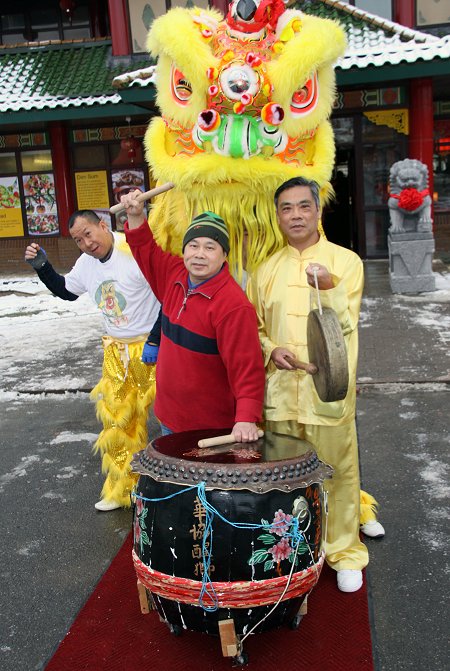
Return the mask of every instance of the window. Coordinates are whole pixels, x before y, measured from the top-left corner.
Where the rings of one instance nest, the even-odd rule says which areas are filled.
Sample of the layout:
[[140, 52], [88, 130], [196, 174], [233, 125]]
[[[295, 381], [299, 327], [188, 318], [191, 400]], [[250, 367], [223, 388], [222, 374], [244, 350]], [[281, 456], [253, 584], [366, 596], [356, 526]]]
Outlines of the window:
[[126, 214], [122, 212], [112, 218], [109, 210], [110, 204], [119, 203], [121, 195], [138, 188], [143, 192], [148, 189], [149, 177], [148, 169], [145, 163], [143, 145], [143, 136], [147, 126], [146, 125], [76, 129], [73, 132], [72, 155], [78, 209], [94, 209], [109, 226], [116, 230], [123, 230], [123, 224], [126, 219]]
[[2, 0], [2, 4], [0, 16], [0, 43], [8, 45], [39, 41], [90, 38], [91, 34], [88, 0], [77, 0], [73, 11], [69, 16], [62, 10], [58, 2], [50, 0], [40, 0], [39, 5], [21, 0]]
[[0, 238], [11, 237], [21, 237], [25, 234], [32, 235], [56, 235], [59, 231], [58, 218], [52, 161], [50, 149], [40, 149], [23, 151], [18, 148], [15, 152], [0, 152], [0, 210], [3, 206], [3, 215], [0, 227]]
[[91, 145], [84, 145], [82, 146], [75, 146], [73, 150], [73, 158], [75, 170], [88, 170], [105, 168], [106, 164], [105, 149], [105, 145], [99, 145], [95, 146]]
[[15, 153], [0, 153], [0, 174], [6, 175], [11, 174], [17, 174], [17, 168], [16, 157]]
[[52, 171], [52, 162], [50, 150], [41, 150], [39, 151], [31, 151], [23, 152], [21, 156], [23, 172], [31, 172]]
[[446, 212], [448, 217], [450, 217], [450, 119], [440, 119], [435, 121], [435, 136], [433, 162], [434, 180], [434, 198], [435, 213], [442, 212]]

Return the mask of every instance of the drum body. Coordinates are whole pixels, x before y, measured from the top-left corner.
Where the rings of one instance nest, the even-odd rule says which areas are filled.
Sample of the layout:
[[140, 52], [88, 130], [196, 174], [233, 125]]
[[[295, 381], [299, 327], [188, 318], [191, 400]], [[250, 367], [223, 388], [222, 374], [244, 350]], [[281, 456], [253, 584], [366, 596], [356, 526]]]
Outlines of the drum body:
[[[138, 578], [147, 589], [160, 616], [171, 626], [218, 634], [218, 621], [233, 618], [237, 635], [242, 635], [257, 624], [257, 632], [271, 629], [293, 621], [305, 596], [317, 582], [324, 558], [322, 549], [323, 517], [323, 479], [331, 475], [331, 468], [319, 461], [310, 443], [290, 437], [268, 433], [259, 441], [246, 445], [238, 444], [202, 449], [197, 447], [198, 440], [218, 434], [217, 430], [186, 432], [158, 438], [135, 457], [132, 466], [140, 475], [136, 490], [137, 495], [133, 517], [134, 538], [133, 557]], [[207, 501], [217, 512], [208, 517], [202, 500], [199, 482]], [[202, 587], [208, 590], [202, 597]]]

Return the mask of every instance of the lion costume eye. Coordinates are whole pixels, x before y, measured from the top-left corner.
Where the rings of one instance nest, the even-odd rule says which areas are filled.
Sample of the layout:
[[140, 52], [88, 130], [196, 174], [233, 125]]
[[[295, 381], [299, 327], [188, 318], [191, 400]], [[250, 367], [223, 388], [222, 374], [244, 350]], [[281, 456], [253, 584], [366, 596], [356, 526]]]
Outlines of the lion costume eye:
[[226, 97], [231, 100], [241, 100], [242, 94], [248, 94], [254, 97], [257, 93], [259, 89], [259, 78], [255, 71], [249, 66], [245, 64], [240, 64], [234, 63], [222, 70], [220, 77], [220, 82], [222, 90]]
[[189, 81], [186, 79], [181, 71], [173, 67], [172, 70], [171, 85], [172, 95], [176, 102], [183, 105], [187, 104], [192, 95], [192, 87]]
[[319, 90], [317, 76], [315, 73], [314, 76], [305, 83], [304, 86], [296, 90], [293, 95], [291, 100], [290, 107], [291, 114], [295, 117], [304, 116], [314, 110], [317, 105], [319, 96]]

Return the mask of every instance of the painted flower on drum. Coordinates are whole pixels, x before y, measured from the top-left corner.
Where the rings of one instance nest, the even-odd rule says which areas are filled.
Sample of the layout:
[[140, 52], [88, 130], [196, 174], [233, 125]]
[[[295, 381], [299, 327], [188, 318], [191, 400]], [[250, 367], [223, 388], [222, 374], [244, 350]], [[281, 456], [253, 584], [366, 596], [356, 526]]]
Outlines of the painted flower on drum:
[[278, 575], [283, 575], [281, 563], [286, 560], [297, 565], [299, 561], [299, 556], [308, 552], [308, 545], [297, 523], [297, 518], [294, 518], [292, 514], [286, 514], [281, 508], [274, 513], [273, 522], [262, 519], [261, 523], [265, 533], [258, 536], [257, 540], [263, 543], [264, 547], [255, 550], [248, 561], [248, 564], [253, 566], [260, 563], [264, 563], [264, 571], [268, 571], [275, 570]]
[[294, 550], [291, 546], [289, 540], [286, 538], [282, 538], [279, 542], [268, 550], [269, 553], [272, 554], [274, 561], [279, 562], [283, 560], [288, 559], [290, 555]]
[[144, 544], [145, 545], [150, 545], [150, 541], [146, 529], [146, 518], [148, 513], [148, 509], [144, 507], [144, 501], [140, 498], [136, 498], [133, 527], [134, 535], [134, 545], [139, 546], [142, 554]]
[[275, 514], [274, 519], [272, 525], [271, 532], [279, 536], [283, 536], [283, 534], [287, 532], [292, 522], [293, 516], [289, 514], [284, 513], [280, 508]]

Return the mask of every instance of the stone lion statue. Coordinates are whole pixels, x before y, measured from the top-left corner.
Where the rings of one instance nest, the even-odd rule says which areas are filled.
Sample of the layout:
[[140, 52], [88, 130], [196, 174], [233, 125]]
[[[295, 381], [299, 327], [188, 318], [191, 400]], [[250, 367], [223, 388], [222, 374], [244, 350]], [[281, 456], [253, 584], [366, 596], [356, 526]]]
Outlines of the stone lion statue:
[[428, 188], [428, 167], [417, 159], [406, 159], [394, 163], [390, 170], [390, 196], [388, 202], [391, 225], [389, 229], [389, 233], [431, 232], [432, 228], [431, 209], [431, 199]]

